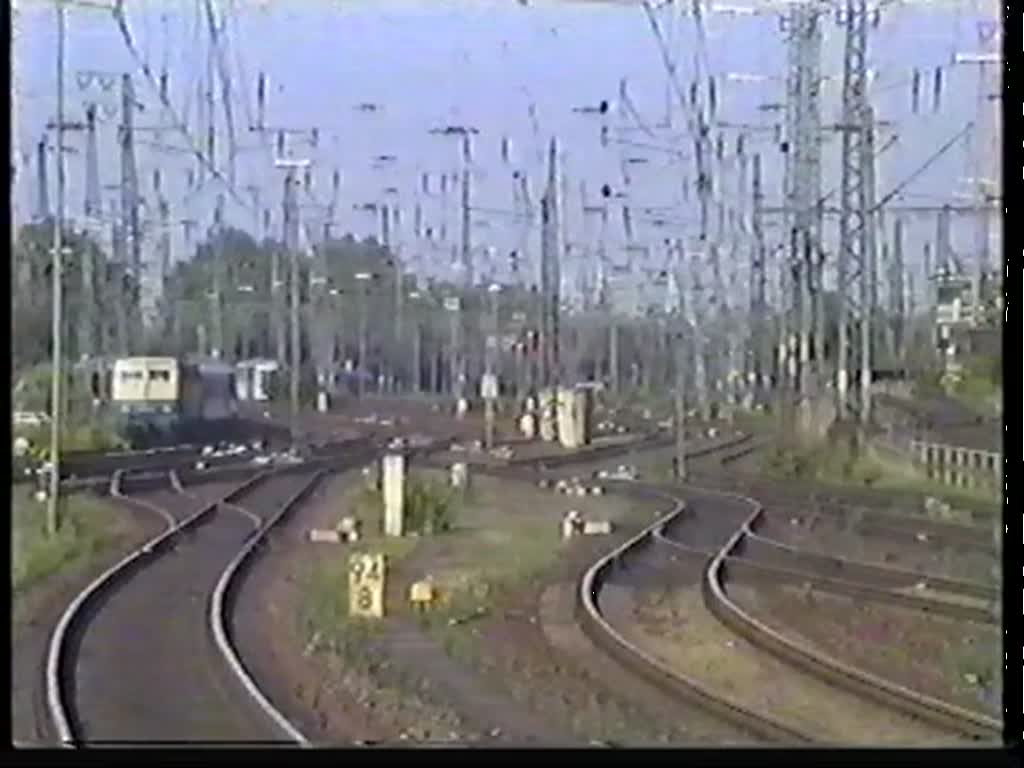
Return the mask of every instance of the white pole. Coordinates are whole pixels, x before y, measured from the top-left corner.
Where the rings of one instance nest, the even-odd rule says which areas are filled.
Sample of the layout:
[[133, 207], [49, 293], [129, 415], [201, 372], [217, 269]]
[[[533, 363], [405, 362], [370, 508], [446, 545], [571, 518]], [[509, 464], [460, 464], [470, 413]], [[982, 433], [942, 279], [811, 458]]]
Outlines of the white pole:
[[47, 525], [50, 535], [55, 534], [59, 527], [58, 497], [59, 493], [59, 458], [61, 427], [62, 330], [62, 230], [64, 215], [65, 181], [63, 157], [64, 109], [64, 61], [66, 36], [64, 0], [55, 0], [57, 28], [57, 105], [56, 128], [57, 188], [57, 204], [53, 238], [53, 284], [52, 327], [53, 345], [52, 349], [51, 434], [51, 468], [47, 518]]

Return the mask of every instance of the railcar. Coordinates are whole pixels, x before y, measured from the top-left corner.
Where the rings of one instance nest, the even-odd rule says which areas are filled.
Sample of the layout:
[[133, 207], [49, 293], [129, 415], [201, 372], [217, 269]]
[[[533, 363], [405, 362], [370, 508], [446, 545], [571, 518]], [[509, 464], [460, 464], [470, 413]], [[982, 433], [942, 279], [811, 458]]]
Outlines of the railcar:
[[234, 367], [217, 360], [180, 360], [174, 357], [130, 357], [117, 359], [112, 366], [110, 390], [110, 407], [118, 426], [118, 431], [138, 447], [203, 440], [233, 425], [238, 415]]
[[180, 384], [180, 367], [177, 359], [170, 357], [129, 357], [116, 359], [112, 367], [110, 389], [110, 409], [117, 425], [118, 431], [135, 445], [157, 444], [172, 441], [178, 424], [178, 408]]
[[253, 359], [240, 362], [236, 365], [236, 395], [238, 400], [243, 401], [265, 402], [270, 400], [276, 380], [280, 373], [280, 366], [277, 361], [268, 359]]

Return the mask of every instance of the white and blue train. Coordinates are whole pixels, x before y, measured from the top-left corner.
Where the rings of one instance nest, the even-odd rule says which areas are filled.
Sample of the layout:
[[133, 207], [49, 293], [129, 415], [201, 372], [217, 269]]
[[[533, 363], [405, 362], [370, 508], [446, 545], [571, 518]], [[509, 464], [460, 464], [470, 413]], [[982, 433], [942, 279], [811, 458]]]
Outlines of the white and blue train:
[[234, 367], [218, 360], [180, 360], [174, 357], [128, 357], [115, 360], [110, 371], [109, 398], [110, 411], [120, 431], [136, 443], [192, 442], [234, 427], [238, 418], [238, 402], [236, 390], [236, 375]]
[[276, 360], [258, 358], [242, 361], [236, 364], [236, 395], [239, 401], [265, 402], [271, 400], [280, 371], [280, 365]]

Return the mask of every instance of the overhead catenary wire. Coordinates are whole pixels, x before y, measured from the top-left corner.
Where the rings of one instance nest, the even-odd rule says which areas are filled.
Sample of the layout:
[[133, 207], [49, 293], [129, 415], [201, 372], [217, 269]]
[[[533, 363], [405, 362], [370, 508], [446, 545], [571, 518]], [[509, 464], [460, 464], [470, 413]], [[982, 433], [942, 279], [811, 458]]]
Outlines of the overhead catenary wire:
[[[214, 165], [194, 139], [187, 126], [182, 121], [177, 111], [165, 94], [162, 103], [175, 128], [179, 133], [203, 168], [211, 173], [213, 177], [222, 183], [234, 202], [251, 214], [251, 203], [232, 182]], [[129, 53], [144, 76], [154, 93], [160, 94], [159, 84], [155, 79], [148, 63], [141, 55], [134, 41], [124, 9], [124, 0], [118, 0], [111, 11]]]

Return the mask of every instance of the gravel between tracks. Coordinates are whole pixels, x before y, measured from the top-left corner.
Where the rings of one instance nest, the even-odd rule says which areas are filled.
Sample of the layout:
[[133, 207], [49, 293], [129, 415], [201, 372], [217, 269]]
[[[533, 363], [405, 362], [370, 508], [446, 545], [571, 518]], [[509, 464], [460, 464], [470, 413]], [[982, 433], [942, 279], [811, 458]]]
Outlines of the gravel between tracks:
[[[881, 677], [966, 708], [998, 717], [1001, 709], [1000, 630], [995, 627], [916, 613], [815, 591], [811, 593], [787, 586], [766, 585], [753, 588], [730, 584], [729, 594], [754, 616], [783, 634], [800, 640], [842, 661]], [[977, 676], [975, 683], [967, 682], [969, 673]]]
[[873, 703], [836, 689], [808, 674], [799, 672], [751, 645], [718, 622], [705, 607], [698, 584], [678, 585], [673, 578], [671, 587], [625, 594], [617, 611], [609, 610], [608, 615], [628, 636], [675, 668], [749, 709], [770, 714], [775, 719], [821, 742], [842, 745], [893, 746], [924, 746], [952, 742], [936, 730], [883, 710]]
[[996, 561], [990, 556], [972, 549], [962, 549], [952, 546], [939, 548], [928, 542], [899, 541], [850, 529], [849, 525], [830, 518], [818, 518], [812, 521], [804, 515], [767, 512], [763, 521], [756, 530], [759, 535], [811, 552], [826, 554], [842, 553], [850, 558], [913, 571], [932, 573], [950, 578], [989, 583], [993, 582], [992, 568]]
[[[548, 641], [549, 621], [542, 627], [537, 617], [543, 587], [516, 595], [512, 602], [497, 609], [494, 616], [477, 623], [499, 664], [472, 670], [446, 656], [438, 643], [415, 628], [398, 623], [386, 644], [397, 662], [385, 671], [379, 664], [373, 677], [345, 666], [336, 654], [320, 651], [295, 620], [295, 605], [301, 601], [301, 573], [318, 560], [345, 556], [344, 550], [328, 546], [310, 546], [302, 533], [312, 527], [328, 527], [337, 522], [338, 508], [330, 503], [354, 477], [350, 475], [329, 480], [274, 536], [274, 543], [245, 578], [234, 607], [235, 637], [243, 660], [266, 693], [316, 743], [346, 743], [355, 739], [391, 741], [402, 731], [416, 740], [423, 738], [523, 742], [522, 734], [533, 734], [533, 741], [560, 735], [555, 723], [565, 722], [562, 738], [552, 738], [555, 743], [571, 742], [570, 729], [580, 738], [594, 738], [594, 720], [614, 720], [598, 730], [634, 736], [631, 743], [728, 743], [732, 732], [696, 712], [666, 716], [664, 707], [672, 702], [620, 670], [614, 684], [602, 679], [608, 672], [608, 659], [591, 648], [589, 655]], [[567, 554], [547, 585], [573, 588], [580, 571], [610, 545], [608, 539], [589, 539]], [[420, 684], [415, 693], [400, 695], [395, 675], [403, 657], [420, 659], [413, 671]], [[494, 722], [503, 723], [501, 734], [492, 735]], [[624, 721], [645, 724], [630, 732]], [[625, 536], [629, 526], [612, 537]]]
[[232, 618], [233, 634], [239, 654], [250, 673], [272, 701], [314, 744], [344, 744], [356, 741], [397, 740], [398, 731], [424, 731], [445, 736], [456, 730], [464, 732], [462, 719], [442, 703], [417, 696], [403, 696], [393, 686], [381, 684], [357, 670], [346, 668], [338, 655], [321, 652], [299, 628], [295, 610], [302, 600], [302, 578], [311, 564], [330, 558], [347, 557], [346, 551], [335, 547], [310, 545], [303, 532], [313, 527], [333, 527], [339, 513], [334, 501], [349, 484], [360, 481], [354, 471], [326, 479], [310, 497], [274, 534], [273, 543], [261, 553], [260, 558], [238, 583]]

